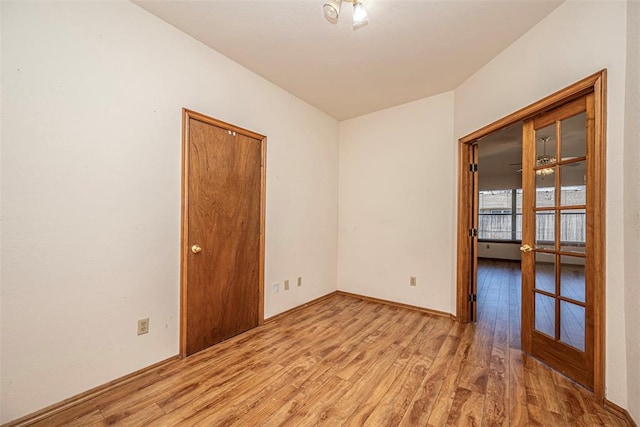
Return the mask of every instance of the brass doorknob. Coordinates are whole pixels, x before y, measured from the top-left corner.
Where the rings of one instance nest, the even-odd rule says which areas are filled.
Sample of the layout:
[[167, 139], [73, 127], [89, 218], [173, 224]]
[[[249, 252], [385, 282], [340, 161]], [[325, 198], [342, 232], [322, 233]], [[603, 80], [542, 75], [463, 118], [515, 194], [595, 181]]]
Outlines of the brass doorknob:
[[522, 252], [529, 252], [533, 251], [533, 248], [526, 244], [522, 246], [521, 245], [520, 250]]
[[198, 245], [193, 245], [191, 248], [192, 253], [197, 254], [201, 252], [202, 248]]

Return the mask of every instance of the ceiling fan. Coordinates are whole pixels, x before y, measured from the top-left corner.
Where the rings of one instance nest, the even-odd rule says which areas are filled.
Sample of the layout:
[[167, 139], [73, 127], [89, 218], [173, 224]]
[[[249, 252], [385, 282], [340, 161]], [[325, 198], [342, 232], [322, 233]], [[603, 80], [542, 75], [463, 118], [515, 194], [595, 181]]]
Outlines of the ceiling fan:
[[[546, 143], [552, 138], [548, 137], [541, 137], [539, 138], [543, 145], [543, 154], [537, 157], [536, 162], [536, 167], [544, 167], [535, 171], [537, 176], [546, 176], [554, 173], [554, 167], [545, 167], [552, 164], [556, 162], [556, 158], [546, 154]], [[561, 161], [571, 160], [577, 157], [562, 157]], [[517, 163], [511, 163], [510, 166], [522, 165], [522, 161]], [[579, 163], [568, 164], [567, 166], [577, 166]], [[521, 173], [523, 169], [521, 168], [516, 172]]]

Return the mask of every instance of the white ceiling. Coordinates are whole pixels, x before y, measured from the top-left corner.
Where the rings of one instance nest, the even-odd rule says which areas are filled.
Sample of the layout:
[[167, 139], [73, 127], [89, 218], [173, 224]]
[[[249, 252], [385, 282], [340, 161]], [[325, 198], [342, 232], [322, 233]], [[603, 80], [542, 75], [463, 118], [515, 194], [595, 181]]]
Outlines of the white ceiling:
[[479, 166], [479, 170], [485, 176], [494, 176], [519, 174], [522, 163], [522, 122], [518, 122], [480, 140], [478, 144]]
[[291, 93], [339, 120], [343, 120], [454, 89], [559, 5], [563, 0], [474, 0], [470, 1], [394, 0], [364, 0], [369, 16], [370, 24], [355, 31], [351, 29], [352, 4], [343, 2], [339, 23], [333, 25], [325, 20], [322, 13], [323, 0], [131, 0], [136, 4]]

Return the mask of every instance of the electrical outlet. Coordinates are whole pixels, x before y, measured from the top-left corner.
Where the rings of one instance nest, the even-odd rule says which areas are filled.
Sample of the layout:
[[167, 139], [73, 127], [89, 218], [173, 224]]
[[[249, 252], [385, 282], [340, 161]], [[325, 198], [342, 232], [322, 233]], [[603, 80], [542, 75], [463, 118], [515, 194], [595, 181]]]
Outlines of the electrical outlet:
[[149, 318], [144, 318], [146, 319], [142, 319], [138, 320], [138, 322], [137, 335], [141, 335], [146, 334], [149, 332]]
[[280, 283], [276, 282], [272, 284], [272, 292], [274, 293], [278, 293], [279, 291], [279, 284]]
[[302, 276], [299, 276], [297, 279], [297, 285], [298, 287], [302, 286]]
[[285, 280], [284, 283], [284, 289], [285, 291], [289, 290], [289, 280]]
[[416, 278], [415, 276], [411, 276], [410, 279], [410, 286], [416, 286]]

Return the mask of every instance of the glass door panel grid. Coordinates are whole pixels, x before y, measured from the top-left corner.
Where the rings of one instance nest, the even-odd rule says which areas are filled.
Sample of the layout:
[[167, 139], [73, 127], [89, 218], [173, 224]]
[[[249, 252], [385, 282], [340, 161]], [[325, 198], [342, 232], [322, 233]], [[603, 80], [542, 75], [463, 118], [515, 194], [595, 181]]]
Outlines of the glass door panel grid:
[[[535, 257], [534, 309], [535, 329], [557, 341], [561, 342], [584, 352], [585, 332], [585, 301], [586, 277], [584, 277], [584, 267], [573, 267], [571, 274], [564, 260], [572, 259], [575, 265], [580, 265], [580, 259], [586, 260], [585, 246], [586, 232], [586, 198], [581, 193], [568, 195], [568, 191], [586, 193], [586, 185], [576, 180], [567, 182], [570, 173], [574, 175], [579, 174], [582, 169], [586, 169], [586, 156], [580, 156], [584, 152], [572, 152], [580, 155], [562, 159], [563, 145], [562, 121], [557, 121], [535, 132], [545, 147], [537, 150], [538, 160], [543, 160], [534, 168], [536, 172], [535, 222], [536, 226]], [[570, 286], [571, 281], [583, 284]]]

